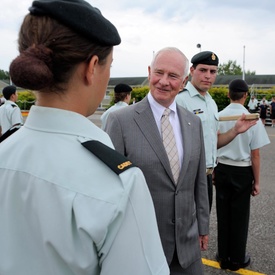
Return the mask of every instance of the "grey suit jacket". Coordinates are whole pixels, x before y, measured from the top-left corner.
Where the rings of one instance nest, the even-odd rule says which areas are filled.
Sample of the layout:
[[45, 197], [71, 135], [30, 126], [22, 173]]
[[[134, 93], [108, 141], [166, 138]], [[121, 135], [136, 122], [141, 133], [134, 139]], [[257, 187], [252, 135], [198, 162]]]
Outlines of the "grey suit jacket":
[[[175, 185], [170, 167], [168, 158], [150, 106], [147, 97], [138, 103], [134, 104], [112, 113], [109, 116], [105, 130], [110, 136], [116, 149], [127, 157], [143, 171], [154, 203], [158, 226], [164, 251], [169, 265], [171, 262], [176, 248], [181, 266], [185, 268], [201, 257], [199, 242], [199, 235], [207, 235], [209, 228], [209, 216], [205, 159], [205, 155], [201, 122], [197, 116], [179, 106], [177, 108], [179, 118], [182, 132], [184, 156], [182, 167], [177, 185]], [[142, 203], [142, 197], [139, 202]]]

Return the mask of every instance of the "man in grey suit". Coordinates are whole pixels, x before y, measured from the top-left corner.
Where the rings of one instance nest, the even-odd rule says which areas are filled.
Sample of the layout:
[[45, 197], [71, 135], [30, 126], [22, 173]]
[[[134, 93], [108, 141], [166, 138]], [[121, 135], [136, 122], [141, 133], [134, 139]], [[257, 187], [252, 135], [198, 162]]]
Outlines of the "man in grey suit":
[[[183, 88], [188, 76], [188, 61], [184, 54], [177, 48], [164, 48], [157, 53], [148, 69], [149, 74], [150, 92], [142, 101], [109, 114], [106, 130], [113, 142], [116, 149], [127, 157], [143, 171], [153, 199], [158, 225], [163, 247], [170, 269], [171, 274], [189, 274], [199, 275], [203, 274], [203, 268], [200, 250], [206, 250], [208, 241], [209, 219], [205, 158], [202, 128], [200, 119], [190, 112], [177, 105], [174, 98]], [[180, 172], [177, 180], [173, 176], [168, 157], [161, 137], [161, 122], [165, 108], [170, 108], [169, 120], [172, 125], [179, 159]], [[142, 197], [139, 202], [142, 203]]]

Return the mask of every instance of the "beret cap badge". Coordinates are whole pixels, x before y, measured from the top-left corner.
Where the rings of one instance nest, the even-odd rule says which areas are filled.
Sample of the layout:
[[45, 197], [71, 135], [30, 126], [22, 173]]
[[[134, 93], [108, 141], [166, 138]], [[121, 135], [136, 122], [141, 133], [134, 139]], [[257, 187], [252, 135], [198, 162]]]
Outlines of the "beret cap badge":
[[198, 53], [192, 57], [191, 62], [194, 66], [196, 64], [200, 64], [211, 65], [218, 66], [219, 62], [219, 59], [217, 55], [211, 51], [204, 51], [199, 53]]

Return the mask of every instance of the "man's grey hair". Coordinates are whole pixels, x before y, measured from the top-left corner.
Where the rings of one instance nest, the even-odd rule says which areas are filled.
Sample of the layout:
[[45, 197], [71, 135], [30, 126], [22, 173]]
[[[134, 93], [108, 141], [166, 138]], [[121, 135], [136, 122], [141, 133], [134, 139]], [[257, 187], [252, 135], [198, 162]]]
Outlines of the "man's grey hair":
[[182, 54], [182, 56], [185, 61], [185, 66], [183, 76], [183, 78], [186, 78], [189, 74], [189, 61], [187, 57], [186, 57], [182, 51], [175, 47], [166, 47], [159, 50], [155, 55], [154, 53], [153, 59], [151, 63], [151, 67], [153, 67], [154, 64], [156, 59], [160, 53], [168, 51], [172, 52], [176, 52], [180, 54], [181, 56]]

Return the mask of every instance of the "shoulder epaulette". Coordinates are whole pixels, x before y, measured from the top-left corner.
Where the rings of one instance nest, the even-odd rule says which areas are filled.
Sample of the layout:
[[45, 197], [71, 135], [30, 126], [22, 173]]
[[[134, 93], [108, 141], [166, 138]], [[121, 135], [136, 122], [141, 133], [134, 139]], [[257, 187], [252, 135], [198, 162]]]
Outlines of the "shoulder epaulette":
[[22, 124], [17, 124], [13, 126], [8, 130], [1, 136], [0, 137], [0, 143], [14, 133], [21, 128]]
[[185, 88], [178, 93], [181, 93], [189, 90]]
[[18, 106], [16, 104], [12, 104], [10, 105], [14, 108]]
[[90, 140], [82, 143], [81, 144], [87, 149], [95, 155], [103, 162], [112, 170], [118, 175], [128, 169], [135, 166], [127, 159], [127, 158], [118, 152], [102, 143], [98, 141], [94, 140]]

